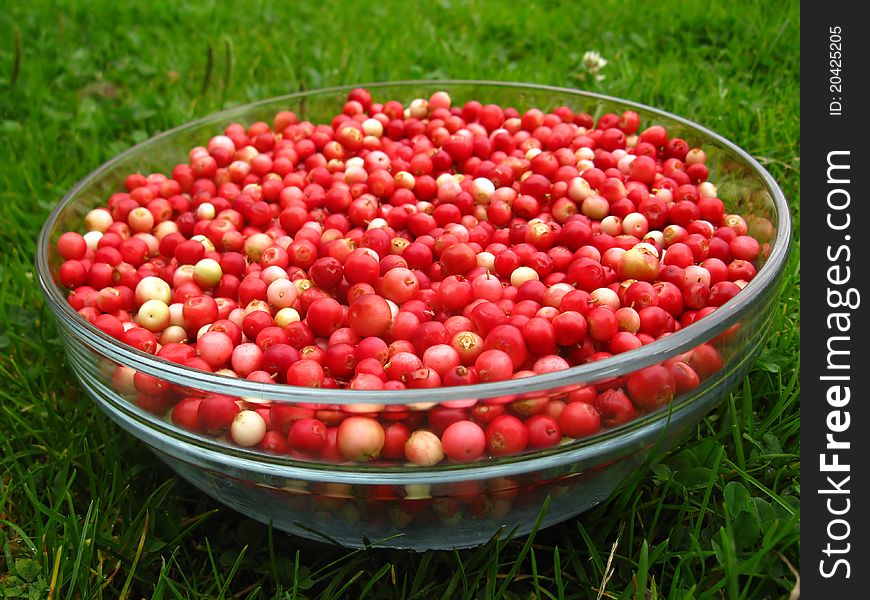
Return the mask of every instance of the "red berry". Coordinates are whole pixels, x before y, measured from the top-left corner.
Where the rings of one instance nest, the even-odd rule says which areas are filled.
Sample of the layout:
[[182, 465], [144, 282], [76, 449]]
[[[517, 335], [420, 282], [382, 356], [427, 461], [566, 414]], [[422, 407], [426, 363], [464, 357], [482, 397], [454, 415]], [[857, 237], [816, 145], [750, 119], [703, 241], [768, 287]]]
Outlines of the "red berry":
[[598, 410], [591, 404], [584, 402], [569, 402], [564, 408], [560, 414], [558, 424], [563, 434], [575, 438], [579, 438], [586, 437], [595, 433], [600, 429], [602, 421]]
[[623, 424], [634, 418], [636, 412], [631, 402], [624, 392], [618, 389], [607, 389], [598, 395], [595, 400], [594, 405], [601, 417], [602, 424], [610, 427]]
[[529, 433], [524, 423], [519, 419], [511, 415], [502, 415], [492, 420], [486, 427], [486, 444], [489, 451], [493, 456], [502, 456], [515, 454], [524, 450], [529, 443]]
[[525, 423], [529, 433], [529, 447], [534, 448], [545, 448], [554, 446], [560, 442], [562, 437], [562, 430], [557, 420], [551, 416], [544, 414], [537, 414], [530, 417]]
[[392, 315], [390, 307], [385, 299], [375, 294], [368, 294], [358, 298], [350, 305], [347, 315], [347, 323], [356, 334], [362, 337], [379, 336], [383, 335], [392, 322]]
[[626, 380], [626, 386], [629, 396], [636, 406], [649, 410], [657, 408], [669, 403], [675, 395], [676, 387], [674, 378], [670, 370], [662, 365], [652, 365], [629, 374]]
[[305, 417], [294, 421], [290, 427], [288, 438], [289, 445], [293, 449], [308, 454], [317, 454], [327, 441], [327, 427], [323, 422], [317, 419]]
[[199, 426], [204, 430], [212, 432], [219, 432], [228, 429], [233, 419], [240, 410], [238, 405], [232, 397], [221, 395], [210, 395], [202, 399], [199, 403], [197, 411], [197, 417], [199, 422]]

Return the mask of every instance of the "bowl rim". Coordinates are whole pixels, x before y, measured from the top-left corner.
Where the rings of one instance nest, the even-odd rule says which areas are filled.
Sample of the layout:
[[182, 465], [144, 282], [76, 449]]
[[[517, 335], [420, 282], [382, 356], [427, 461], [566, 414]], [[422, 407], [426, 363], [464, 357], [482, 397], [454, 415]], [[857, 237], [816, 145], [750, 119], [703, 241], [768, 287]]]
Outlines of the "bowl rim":
[[[352, 390], [298, 387], [285, 384], [262, 383], [219, 375], [180, 365], [124, 345], [87, 322], [71, 307], [52, 277], [47, 258], [51, 232], [61, 212], [77, 198], [80, 191], [124, 161], [180, 133], [245, 115], [265, 106], [364, 88], [374, 91], [383, 88], [452, 88], [473, 86], [483, 88], [509, 88], [537, 93], [557, 93], [642, 111], [651, 117], [669, 120], [713, 141], [740, 159], [763, 183], [772, 200], [777, 217], [775, 241], [765, 264], [741, 292], [702, 320], [635, 350], [564, 370], [520, 379], [463, 386], [413, 390], [413, 402], [441, 402], [465, 398], [484, 399], [505, 396], [534, 395], [557, 388], [601, 380], [658, 363], [708, 340], [729, 328], [777, 283], [786, 266], [791, 246], [791, 216], [788, 203], [780, 187], [764, 167], [746, 151], [724, 137], [693, 121], [641, 103], [593, 92], [539, 84], [503, 81], [422, 79], [354, 84], [308, 90], [265, 99], [216, 112], [157, 134], [108, 160], [80, 180], [65, 194], [44, 223], [37, 240], [36, 269], [40, 287], [54, 315], [92, 349], [123, 365], [164, 379], [173, 383], [202, 391], [275, 402], [346, 404], [408, 404], [408, 390]], [[647, 414], [660, 421], [669, 417], [670, 410]], [[594, 440], [613, 430], [606, 430], [587, 439]], [[225, 448], [220, 442], [213, 441], [215, 450]], [[287, 465], [300, 463], [287, 457]]]

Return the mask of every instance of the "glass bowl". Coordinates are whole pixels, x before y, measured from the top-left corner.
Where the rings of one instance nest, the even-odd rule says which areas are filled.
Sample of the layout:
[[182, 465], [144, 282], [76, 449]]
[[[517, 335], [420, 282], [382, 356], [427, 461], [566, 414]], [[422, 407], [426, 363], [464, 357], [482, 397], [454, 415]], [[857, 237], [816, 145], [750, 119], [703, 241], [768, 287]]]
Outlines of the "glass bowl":
[[[73, 187], [51, 214], [40, 234], [36, 262], [40, 287], [54, 315], [72, 370], [86, 392], [113, 421], [145, 443], [178, 473], [207, 494], [250, 517], [296, 535], [357, 547], [371, 542], [377, 546], [416, 549], [467, 547], [485, 542], [502, 530], [529, 533], [548, 498], [542, 526], [558, 523], [603, 502], [630, 472], [656, 453], [668, 451], [749, 371], [768, 334], [791, 239], [789, 209], [783, 194], [768, 172], [744, 150], [698, 124], [647, 106], [587, 92], [536, 85], [478, 81], [411, 81], [366, 85], [378, 101], [393, 99], [406, 103], [439, 90], [448, 91], [455, 106], [473, 99], [524, 110], [533, 107], [549, 110], [562, 105], [597, 116], [607, 112], [637, 111], [643, 127], [658, 123], [707, 153], [710, 176], [729, 213], [741, 213], [764, 244], [757, 274], [738, 295], [701, 320], [635, 350], [564, 370], [522, 379], [468, 386], [396, 391], [367, 391], [307, 388], [235, 379], [182, 366], [125, 346], [88, 323], [70, 306], [56, 276], [61, 261], [55, 243], [63, 231], [80, 230], [85, 215], [121, 188], [128, 173], [169, 172], [194, 146], [202, 145], [232, 122], [270, 121], [277, 111], [290, 110], [314, 123], [327, 122], [341, 110], [351, 86], [298, 93], [232, 108], [160, 134], [106, 162]], [[444, 462], [432, 467], [377, 463], [328, 463], [248, 449], [177, 427], [165, 414], [170, 407], [138, 404], [130, 382], [134, 371], [151, 375], [190, 395], [224, 394], [236, 397], [255, 407], [281, 403], [343, 405], [360, 403], [429, 405], [464, 400], [487, 403], [561, 398], [588, 384], [605, 385], [640, 369], [694, 350], [701, 344], [717, 347], [723, 366], [664, 407], [580, 440], [570, 440], [546, 449], [463, 464]]]

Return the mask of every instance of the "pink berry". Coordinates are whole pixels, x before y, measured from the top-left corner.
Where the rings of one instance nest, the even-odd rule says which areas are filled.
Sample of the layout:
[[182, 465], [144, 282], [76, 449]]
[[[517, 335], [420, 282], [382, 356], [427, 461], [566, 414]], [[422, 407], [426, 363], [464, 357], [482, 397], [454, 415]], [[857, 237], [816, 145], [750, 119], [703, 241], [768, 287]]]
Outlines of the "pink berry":
[[486, 434], [474, 421], [463, 420], [454, 422], [443, 431], [441, 438], [443, 449], [446, 456], [452, 460], [459, 462], [471, 462], [483, 456], [486, 446]]
[[204, 360], [215, 370], [219, 369], [228, 363], [234, 351], [233, 344], [229, 336], [224, 333], [215, 331], [209, 331], [199, 338], [197, 345], [197, 353]]

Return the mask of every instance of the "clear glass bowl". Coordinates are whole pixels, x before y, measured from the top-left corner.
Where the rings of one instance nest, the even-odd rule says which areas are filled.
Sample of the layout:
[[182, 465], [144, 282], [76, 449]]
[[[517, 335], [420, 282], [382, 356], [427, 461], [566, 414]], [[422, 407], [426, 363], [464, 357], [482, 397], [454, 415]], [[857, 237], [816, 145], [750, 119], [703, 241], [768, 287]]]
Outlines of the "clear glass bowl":
[[[632, 102], [574, 90], [534, 85], [478, 81], [410, 81], [367, 85], [378, 101], [394, 99], [404, 103], [442, 89], [449, 93], [455, 106], [471, 99], [524, 109], [535, 107], [548, 110], [561, 105], [596, 116], [608, 112], [637, 111], [643, 127], [658, 124], [706, 151], [710, 173], [728, 212], [773, 225], [758, 274], [740, 294], [698, 322], [636, 350], [558, 372], [505, 382], [409, 391], [362, 391], [304, 388], [234, 379], [183, 367], [121, 344], [83, 320], [66, 301], [66, 294], [56, 283], [60, 262], [54, 242], [66, 230], [80, 230], [86, 213], [122, 188], [125, 176], [133, 172], [169, 172], [194, 146], [202, 145], [232, 122], [270, 121], [277, 111], [290, 110], [315, 123], [329, 121], [341, 108], [352, 86], [298, 93], [234, 108], [162, 133], [110, 160], [79, 182], [53, 211], [40, 233], [36, 261], [39, 284], [56, 319], [71, 368], [87, 393], [111, 419], [146, 444], [184, 478], [219, 501], [255, 519], [296, 535], [358, 547], [369, 541], [380, 546], [416, 549], [466, 547], [482, 543], [504, 528], [522, 534], [531, 530], [547, 496], [550, 500], [542, 525], [556, 524], [605, 500], [625, 477], [651, 456], [669, 449], [729, 392], [751, 367], [768, 333], [791, 240], [789, 207], [780, 189], [765, 169], [746, 152], [704, 127], [670, 114]], [[718, 347], [724, 361], [723, 367], [663, 408], [587, 438], [567, 441], [549, 449], [466, 464], [443, 463], [433, 467], [380, 464], [336, 464], [303, 460], [247, 449], [176, 427], [168, 418], [136, 406], [129, 384], [133, 371], [145, 372], [193, 394], [221, 393], [259, 404], [286, 402], [336, 405], [373, 402], [382, 404], [433, 403], [462, 400], [560, 398], [572, 389], [617, 378], [691, 350], [706, 341]]]

